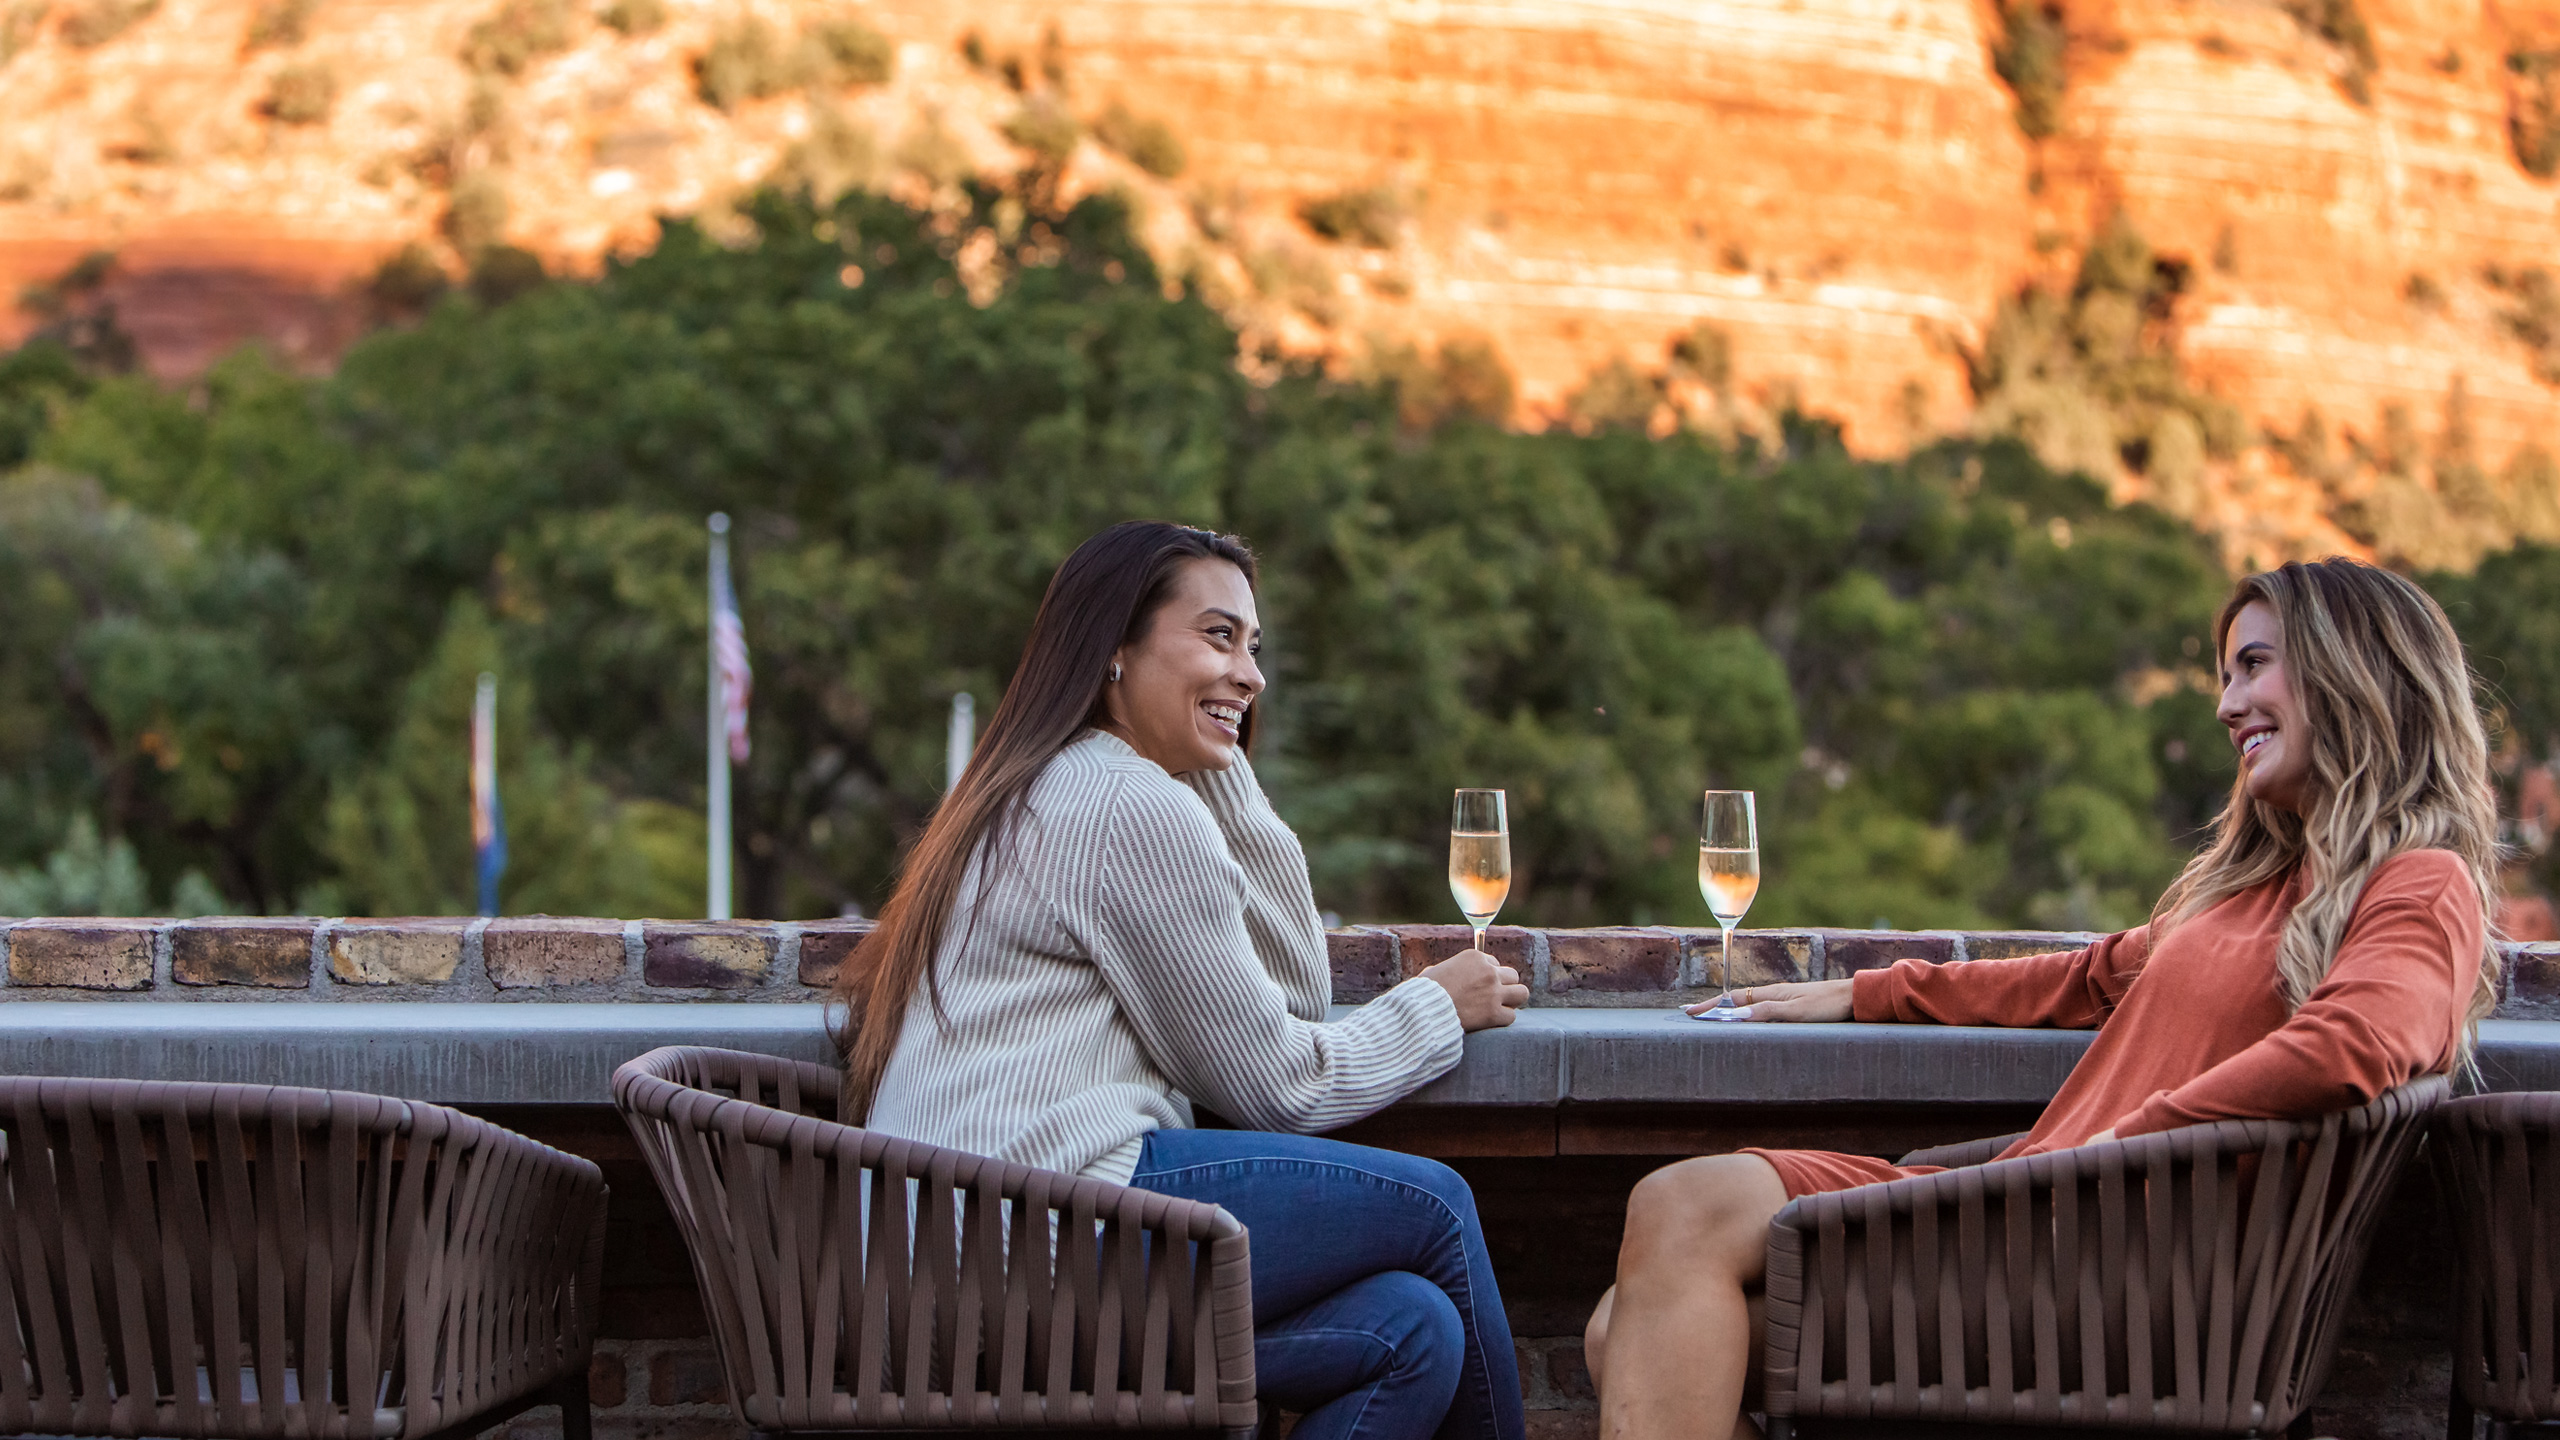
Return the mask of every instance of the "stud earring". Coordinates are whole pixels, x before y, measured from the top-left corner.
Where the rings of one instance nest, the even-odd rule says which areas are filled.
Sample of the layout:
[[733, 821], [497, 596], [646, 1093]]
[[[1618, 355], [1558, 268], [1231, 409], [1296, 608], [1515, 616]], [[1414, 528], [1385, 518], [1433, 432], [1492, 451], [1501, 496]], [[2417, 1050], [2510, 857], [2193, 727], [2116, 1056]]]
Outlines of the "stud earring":
[[1111, 666], [1108, 676], [1109, 682], [1118, 683], [1122, 677], [1122, 667], [1120, 663], [1115, 661]]

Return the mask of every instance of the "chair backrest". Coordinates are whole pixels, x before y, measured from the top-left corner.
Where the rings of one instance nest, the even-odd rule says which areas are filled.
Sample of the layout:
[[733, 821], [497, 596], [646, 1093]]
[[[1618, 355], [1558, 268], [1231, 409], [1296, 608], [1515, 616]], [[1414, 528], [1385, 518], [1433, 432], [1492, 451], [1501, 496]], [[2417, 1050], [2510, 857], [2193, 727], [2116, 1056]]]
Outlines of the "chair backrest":
[[1768, 1402], [1771, 1415], [1929, 1419], [2239, 1433], [2280, 1431], [2310, 1404], [2326, 1371], [2374, 1221], [2447, 1085], [2428, 1076], [2353, 1110], [2310, 1121], [2232, 1120], [1795, 1199], [1773, 1222], [1768, 1287]]
[[674, 1046], [639, 1058], [616, 1072], [615, 1095], [684, 1234], [734, 1400], [746, 1424], [761, 1429], [930, 1427], [1239, 1429], [1255, 1423], [1248, 1255], [1243, 1227], [1219, 1208], [948, 1150], [835, 1123], [840, 1073], [805, 1061]]
[[0, 1433], [354, 1440], [427, 1435], [541, 1387], [591, 1351], [605, 1190], [597, 1167], [450, 1109], [372, 1095], [285, 1087], [11, 1077], [0, 1082], [0, 1264], [14, 1323], [0, 1323]]
[[2458, 1259], [2453, 1356], [2456, 1393], [2476, 1410], [2498, 1420], [2531, 1422], [2560, 1417], [2560, 1256], [2560, 1093], [2535, 1092], [2475, 1096], [2449, 1102], [2436, 1115], [2432, 1136], [2436, 1170], [2444, 1191]]

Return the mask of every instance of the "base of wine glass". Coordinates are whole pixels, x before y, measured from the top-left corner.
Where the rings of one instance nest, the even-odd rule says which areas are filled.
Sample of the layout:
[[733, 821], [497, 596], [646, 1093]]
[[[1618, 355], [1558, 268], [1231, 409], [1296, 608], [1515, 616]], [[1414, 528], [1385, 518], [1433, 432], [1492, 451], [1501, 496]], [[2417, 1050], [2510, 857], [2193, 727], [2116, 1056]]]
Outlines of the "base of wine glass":
[[1749, 1018], [1750, 1007], [1738, 1006], [1718, 1006], [1692, 1014], [1690, 1018], [1703, 1021], [1745, 1021]]

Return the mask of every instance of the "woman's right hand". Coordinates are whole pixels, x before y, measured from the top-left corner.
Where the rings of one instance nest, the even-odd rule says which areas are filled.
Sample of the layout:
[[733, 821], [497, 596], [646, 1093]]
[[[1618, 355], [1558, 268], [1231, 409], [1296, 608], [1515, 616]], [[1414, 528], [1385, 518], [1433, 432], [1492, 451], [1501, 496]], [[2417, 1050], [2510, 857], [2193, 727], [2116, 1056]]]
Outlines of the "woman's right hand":
[[[1845, 979], [1760, 985], [1733, 990], [1726, 999], [1733, 1005], [1747, 1007], [1749, 1013], [1742, 1018], [1751, 1021], [1834, 1023], [1853, 1019], [1852, 996], [1853, 981]], [[1693, 1016], [1719, 1002], [1710, 1001], [1684, 1008]]]
[[1483, 951], [1468, 948], [1424, 970], [1421, 975], [1447, 990], [1466, 1032], [1511, 1025], [1519, 1008], [1528, 1002], [1529, 991], [1514, 968], [1500, 963]]

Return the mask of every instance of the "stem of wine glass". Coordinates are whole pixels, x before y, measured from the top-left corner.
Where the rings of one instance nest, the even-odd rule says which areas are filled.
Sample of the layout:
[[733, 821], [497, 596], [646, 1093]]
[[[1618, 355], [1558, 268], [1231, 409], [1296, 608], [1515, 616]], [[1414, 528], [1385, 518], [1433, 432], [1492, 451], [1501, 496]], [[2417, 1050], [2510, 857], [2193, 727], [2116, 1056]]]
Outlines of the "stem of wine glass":
[[1483, 926], [1472, 926], [1473, 934], [1473, 948], [1479, 951], [1485, 951], [1487, 927]]
[[1722, 941], [1719, 988], [1721, 1001], [1729, 1005], [1732, 999], [1730, 984], [1730, 948], [1732, 928], [1731, 922], [1720, 922]]

